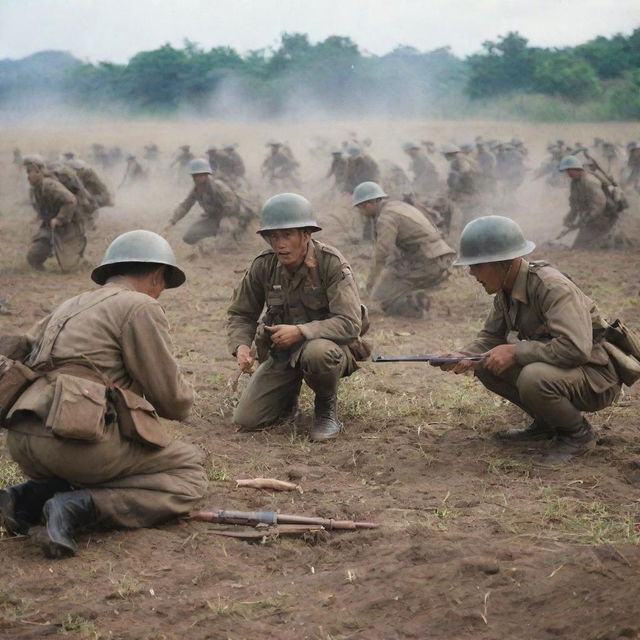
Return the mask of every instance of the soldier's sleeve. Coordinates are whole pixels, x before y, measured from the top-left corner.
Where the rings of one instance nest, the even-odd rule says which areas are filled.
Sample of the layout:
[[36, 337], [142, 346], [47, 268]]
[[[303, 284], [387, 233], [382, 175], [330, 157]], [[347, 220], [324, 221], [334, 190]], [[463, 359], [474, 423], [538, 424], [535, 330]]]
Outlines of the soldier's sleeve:
[[55, 217], [63, 223], [70, 222], [73, 218], [76, 211], [77, 199], [73, 194], [60, 183], [51, 183], [50, 188], [50, 195], [59, 208]]
[[558, 367], [571, 368], [579, 366], [588, 362], [593, 348], [593, 330], [590, 309], [586, 297], [570, 281], [555, 280], [550, 283], [540, 281], [537, 291], [537, 299], [545, 319], [547, 331], [553, 338], [548, 341], [527, 340], [518, 342], [516, 346], [516, 361], [522, 366], [535, 362], [544, 362]]
[[361, 327], [361, 305], [358, 289], [350, 266], [335, 255], [331, 255], [326, 280], [323, 277], [329, 304], [330, 317], [323, 320], [317, 320], [297, 325], [306, 340], [321, 338], [329, 339], [339, 344], [349, 344], [359, 336]]
[[393, 216], [387, 214], [383, 214], [375, 221], [376, 235], [376, 240], [372, 258], [372, 262], [367, 282], [367, 288], [370, 290], [375, 284], [386, 263], [387, 259], [395, 253], [396, 249], [397, 228]]
[[238, 199], [234, 191], [222, 181], [218, 180], [215, 184], [214, 189], [216, 197], [219, 203], [220, 215], [221, 217], [225, 217], [237, 215], [238, 211]]
[[184, 420], [189, 414], [194, 401], [194, 391], [181, 373], [174, 357], [168, 322], [160, 304], [152, 302], [139, 305], [128, 317], [122, 329], [122, 348], [124, 365], [130, 375], [142, 388], [146, 397], [161, 417], [174, 420]]
[[482, 329], [476, 337], [476, 339], [458, 351], [466, 355], [478, 355], [486, 352], [495, 347], [506, 343], [507, 329], [505, 317], [496, 297], [491, 311], [488, 316]]
[[190, 210], [196, 202], [196, 192], [194, 187], [190, 192], [185, 200], [177, 206], [170, 220], [171, 224], [175, 224], [185, 216]]
[[16, 360], [24, 361], [31, 351], [34, 344], [38, 341], [50, 319], [51, 313], [44, 318], [35, 323], [25, 334], [3, 335], [0, 334], [0, 355]]
[[244, 345], [250, 346], [255, 336], [259, 318], [265, 305], [265, 292], [262, 274], [262, 259], [257, 258], [243, 277], [239, 285], [234, 291], [232, 302], [227, 310], [227, 319], [226, 326], [229, 350], [234, 357], [239, 346]]

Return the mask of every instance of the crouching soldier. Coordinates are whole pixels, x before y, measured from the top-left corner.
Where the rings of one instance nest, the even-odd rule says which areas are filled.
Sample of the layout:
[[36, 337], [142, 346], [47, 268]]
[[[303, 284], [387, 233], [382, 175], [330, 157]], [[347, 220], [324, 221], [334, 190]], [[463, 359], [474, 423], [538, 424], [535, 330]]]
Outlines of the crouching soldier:
[[534, 250], [535, 245], [525, 239], [519, 226], [511, 219], [499, 216], [477, 218], [466, 226], [461, 236], [459, 257], [455, 265], [469, 265], [471, 274], [494, 299], [493, 308], [476, 339], [452, 355], [486, 355], [481, 363], [464, 360], [454, 365], [440, 365], [444, 369], [459, 374], [471, 369], [484, 386], [521, 408], [533, 418], [533, 422], [525, 429], [514, 428], [497, 434], [500, 439], [508, 441], [549, 440], [551, 444], [543, 461], [549, 463], [563, 462], [595, 446], [596, 434], [581, 412], [594, 412], [609, 406], [618, 396], [621, 386], [620, 372], [626, 357], [607, 340], [611, 328], [601, 317], [596, 305], [573, 281], [545, 262], [530, 262], [523, 258]]
[[0, 336], [0, 349], [5, 357], [23, 361], [37, 376], [12, 405], [5, 422], [9, 452], [29, 481], [0, 491], [0, 525], [11, 534], [25, 534], [42, 520], [41, 543], [45, 554], [53, 559], [76, 555], [74, 536], [80, 528], [93, 525], [131, 528], [146, 527], [186, 512], [202, 497], [207, 481], [195, 447], [170, 438], [157, 416], [178, 421], [188, 417], [193, 401], [193, 391], [181, 374], [173, 356], [168, 324], [158, 298], [165, 288], [178, 287], [186, 280], [167, 241], [153, 232], [139, 230], [122, 234], [111, 243], [101, 264], [90, 276], [101, 287], [68, 299], [24, 336]]
[[314, 218], [310, 202], [292, 192], [271, 197], [263, 206], [260, 233], [270, 246], [253, 261], [236, 291], [228, 311], [227, 331], [230, 349], [241, 371], [250, 372], [255, 361], [251, 346], [255, 338], [260, 364], [242, 395], [234, 414], [234, 422], [245, 430], [257, 430], [295, 415], [302, 380], [315, 392], [314, 421], [309, 439], [319, 441], [336, 438], [342, 426], [337, 417], [337, 396], [340, 377], [351, 375], [357, 368], [356, 360], [369, 356], [366, 344], [360, 339], [366, 310], [361, 305], [357, 286], [349, 264], [337, 249], [311, 239], [311, 233], [321, 230]]
[[376, 182], [363, 182], [354, 189], [352, 202], [367, 218], [375, 220], [375, 243], [371, 267], [367, 283], [367, 291], [385, 314], [421, 318], [428, 310], [430, 305], [428, 290], [445, 280], [450, 274], [450, 268], [456, 253], [446, 244], [436, 226], [419, 210], [406, 202], [391, 200]]

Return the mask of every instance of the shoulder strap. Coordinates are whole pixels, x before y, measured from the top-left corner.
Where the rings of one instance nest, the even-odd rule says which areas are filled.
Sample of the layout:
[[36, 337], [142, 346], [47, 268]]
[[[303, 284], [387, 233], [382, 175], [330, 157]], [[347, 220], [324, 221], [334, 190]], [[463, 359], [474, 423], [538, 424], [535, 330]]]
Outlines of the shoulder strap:
[[65, 325], [70, 319], [102, 302], [108, 298], [120, 293], [123, 289], [117, 289], [109, 288], [96, 292], [101, 294], [91, 298], [91, 300], [77, 306], [70, 310], [63, 311], [60, 315], [53, 314], [44, 330], [40, 339], [34, 346], [26, 361], [27, 366], [36, 367], [50, 360], [52, 351], [56, 341]]

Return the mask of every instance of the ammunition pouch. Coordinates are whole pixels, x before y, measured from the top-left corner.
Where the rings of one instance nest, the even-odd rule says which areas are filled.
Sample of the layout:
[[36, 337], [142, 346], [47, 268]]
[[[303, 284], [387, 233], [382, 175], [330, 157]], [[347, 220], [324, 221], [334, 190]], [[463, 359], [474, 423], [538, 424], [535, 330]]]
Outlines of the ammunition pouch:
[[0, 427], [4, 426], [4, 420], [13, 405], [19, 397], [30, 385], [40, 375], [19, 361], [10, 359], [4, 356], [0, 355]]
[[640, 377], [640, 337], [633, 331], [627, 327], [618, 318], [606, 327], [603, 345], [609, 356], [620, 379], [625, 385], [630, 386], [634, 384]]
[[142, 397], [128, 390], [117, 387], [113, 387], [110, 394], [117, 416], [120, 431], [123, 437], [136, 442], [156, 448], [164, 448], [170, 443], [171, 438], [165, 427], [161, 422], [152, 404]]

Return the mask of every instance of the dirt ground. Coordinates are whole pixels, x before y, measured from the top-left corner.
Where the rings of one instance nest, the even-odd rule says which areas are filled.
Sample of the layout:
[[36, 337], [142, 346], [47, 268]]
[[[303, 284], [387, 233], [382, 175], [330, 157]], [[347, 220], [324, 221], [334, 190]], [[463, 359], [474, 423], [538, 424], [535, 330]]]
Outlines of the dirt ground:
[[[339, 408], [346, 429], [338, 440], [324, 444], [308, 443], [313, 397], [305, 391], [297, 424], [253, 434], [237, 433], [230, 418], [236, 395], [229, 386], [237, 369], [225, 346], [224, 313], [234, 285], [263, 244], [251, 233], [236, 242], [227, 236], [206, 243], [207, 254], [194, 257], [179, 238], [195, 212], [167, 234], [188, 276], [188, 284], [161, 297], [173, 329], [176, 355], [198, 393], [195, 411], [183, 424], [171, 424], [174, 434], [203, 448], [210, 484], [202, 508], [271, 509], [281, 512], [376, 521], [377, 530], [322, 534], [253, 543], [211, 535], [214, 524], [177, 522], [138, 531], [93, 531], [80, 536], [80, 555], [65, 561], [45, 560], [31, 537], [0, 537], [0, 638], [37, 639], [50, 636], [134, 640], [296, 638], [315, 640], [429, 638], [468, 639], [595, 639], [640, 638], [637, 587], [640, 576], [639, 520], [640, 452], [637, 390], [629, 388], [615, 405], [589, 417], [600, 432], [596, 452], [558, 469], [544, 469], [532, 463], [539, 447], [500, 444], [491, 435], [498, 430], [527, 423], [521, 412], [484, 391], [472, 377], [448, 375], [425, 365], [367, 363], [341, 386]], [[153, 139], [163, 149], [165, 165], [178, 144], [191, 143], [197, 152], [215, 141], [238, 141], [255, 185], [267, 137], [287, 137], [301, 160], [304, 186], [326, 228], [319, 237], [343, 250], [362, 284], [366, 277], [371, 246], [358, 242], [358, 218], [343, 204], [323, 197], [327, 158], [316, 159], [308, 150], [316, 136], [325, 135], [336, 145], [351, 128], [374, 139], [373, 153], [407, 165], [399, 146], [407, 138], [463, 142], [476, 136], [508, 138], [517, 134], [531, 146], [533, 169], [542, 159], [546, 142], [560, 138], [590, 141], [595, 134], [625, 142], [635, 134], [633, 125], [530, 126], [519, 123], [371, 121], [359, 123], [246, 124], [134, 122], [24, 128], [6, 132], [0, 145], [0, 312], [0, 332], [22, 331], [65, 299], [91, 286], [88, 267], [64, 276], [50, 260], [46, 274], [33, 273], [23, 258], [32, 231], [25, 178], [11, 164], [12, 147], [51, 154], [70, 149], [83, 154], [94, 140], [136, 151]], [[635, 250], [585, 253], [551, 241], [567, 208], [567, 191], [527, 181], [509, 212], [540, 246], [534, 255], [556, 264], [597, 300], [604, 315], [640, 327], [638, 256]], [[376, 355], [421, 353], [460, 345], [475, 335], [492, 301], [462, 270], [435, 293], [429, 319], [405, 320], [371, 313]], [[90, 264], [98, 263], [108, 243], [120, 232], [138, 227], [160, 231], [188, 188], [157, 168], [148, 187], [116, 192], [117, 206], [102, 211], [85, 256]], [[304, 492], [274, 492], [235, 488], [235, 479], [255, 477], [294, 479]], [[2, 440], [0, 444], [0, 486], [20, 479]], [[637, 199], [624, 224], [635, 233], [640, 213]], [[257, 185], [254, 196], [262, 200], [269, 192]], [[114, 186], [121, 175], [108, 176]]]

